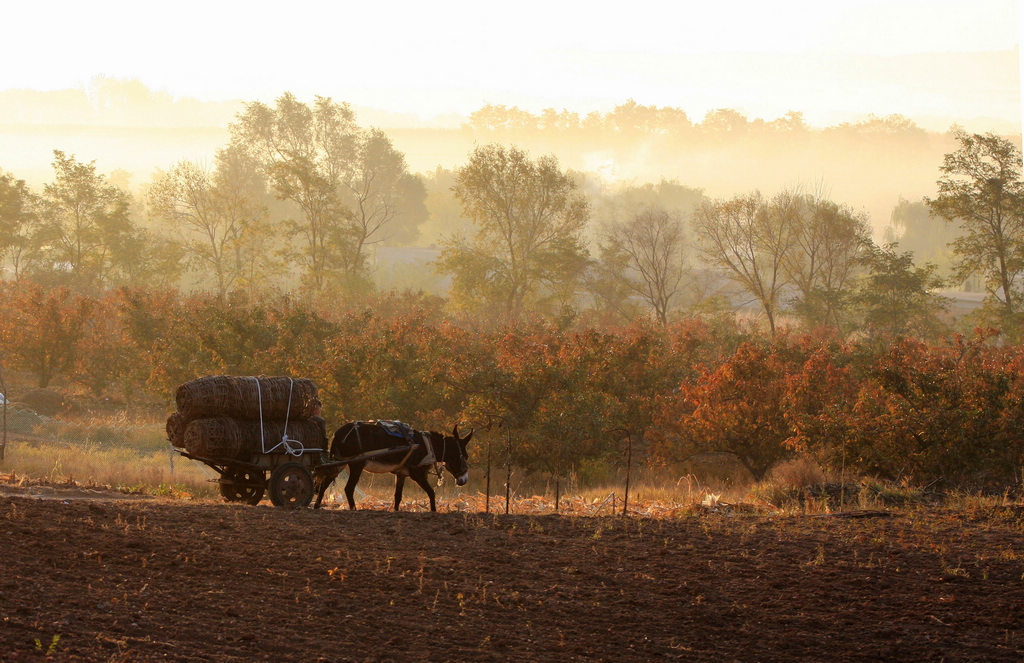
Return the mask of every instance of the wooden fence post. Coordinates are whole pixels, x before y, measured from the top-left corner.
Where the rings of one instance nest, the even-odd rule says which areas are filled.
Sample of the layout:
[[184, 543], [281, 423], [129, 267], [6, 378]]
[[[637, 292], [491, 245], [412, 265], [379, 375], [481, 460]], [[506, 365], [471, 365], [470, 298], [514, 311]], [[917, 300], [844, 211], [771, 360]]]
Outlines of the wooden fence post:
[[0, 395], [3, 399], [2, 408], [2, 422], [0, 422], [0, 428], [2, 428], [2, 438], [0, 438], [0, 462], [4, 461], [8, 437], [7, 434], [7, 415], [9, 399], [8, 392], [4, 379], [3, 362], [3, 355], [0, 351]]
[[505, 514], [508, 515], [510, 511], [510, 495], [511, 473], [511, 438], [510, 431], [506, 426], [506, 471], [505, 494]]
[[[632, 442], [631, 433], [628, 429], [622, 428], [614, 429], [606, 431], [609, 433], [620, 433], [625, 435], [627, 440], [627, 461], [623, 509], [622, 513], [624, 516], [628, 514], [628, 501], [630, 484], [631, 472]], [[613, 507], [613, 515], [615, 510]]]
[[489, 435], [488, 436], [486, 472], [485, 503], [485, 514], [489, 512], [490, 493], [491, 485], [491, 449], [492, 441]]

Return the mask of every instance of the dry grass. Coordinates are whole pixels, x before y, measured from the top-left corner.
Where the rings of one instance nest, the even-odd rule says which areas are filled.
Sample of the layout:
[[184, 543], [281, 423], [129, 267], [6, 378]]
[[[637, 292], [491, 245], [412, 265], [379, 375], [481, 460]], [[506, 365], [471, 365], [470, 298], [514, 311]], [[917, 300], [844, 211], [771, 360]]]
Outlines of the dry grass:
[[167, 442], [164, 423], [155, 421], [150, 417], [132, 417], [123, 412], [115, 415], [48, 418], [34, 426], [30, 432], [36, 437], [40, 437], [54, 442], [58, 441], [81, 445], [94, 445], [102, 448], [115, 447], [125, 447], [141, 450], [157, 451], [167, 448]]
[[146, 451], [123, 446], [105, 448], [95, 444], [77, 444], [58, 442], [29, 442], [16, 440], [9, 442], [2, 467], [3, 471], [31, 480], [63, 484], [77, 484], [90, 487], [101, 486], [132, 493], [188, 495], [194, 497], [211, 497], [217, 494], [216, 485], [209, 482], [216, 474], [202, 465], [171, 455], [170, 449], [159, 451]]
[[[9, 440], [5, 459], [0, 465], [0, 477], [24, 481], [92, 487], [109, 487], [123, 492], [219, 500], [215, 471], [200, 463], [183, 458], [169, 448], [160, 424], [121, 417], [61, 421], [50, 419], [30, 435]], [[679, 517], [706, 511], [752, 511], [798, 514], [829, 513], [837, 510], [911, 508], [935, 504], [933, 497], [916, 488], [863, 479], [856, 483], [847, 482], [841, 499], [836, 492], [839, 483], [831, 482], [814, 463], [799, 459], [776, 466], [763, 483], [743, 485], [714, 476], [705, 480], [693, 473], [677, 477], [640, 472], [632, 480], [628, 497], [629, 514], [651, 517]], [[590, 487], [580, 486], [578, 481], [561, 483], [557, 513], [574, 516], [623, 514], [625, 484], [620, 480]], [[477, 469], [468, 487], [457, 488], [449, 475], [436, 490], [439, 510], [502, 513], [506, 510], [503, 477], [492, 477], [490, 500], [484, 493], [484, 475]], [[536, 515], [556, 513], [554, 483], [519, 482], [514, 472], [509, 512]], [[362, 509], [389, 509], [393, 502], [394, 476], [364, 473], [356, 492], [357, 506]], [[999, 496], [961, 495], [943, 496], [945, 506], [970, 510], [1016, 503], [1014, 495]], [[402, 510], [418, 511], [430, 508], [426, 496], [413, 482], [406, 482]], [[329, 507], [346, 508], [343, 488], [346, 477], [344, 471], [328, 492], [325, 504]]]

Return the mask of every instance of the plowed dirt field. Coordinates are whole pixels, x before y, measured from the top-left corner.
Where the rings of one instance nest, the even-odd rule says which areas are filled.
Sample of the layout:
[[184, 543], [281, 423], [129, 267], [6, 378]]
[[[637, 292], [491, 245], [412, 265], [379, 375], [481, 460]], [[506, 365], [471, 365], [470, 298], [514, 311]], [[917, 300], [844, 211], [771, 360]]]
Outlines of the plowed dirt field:
[[328, 510], [283, 510], [270, 507], [53, 494], [46, 499], [0, 491], [0, 660], [50, 660], [301, 661], [429, 660], [434, 661], [637, 661], [673, 659], [689, 661], [1024, 660], [1024, 522], [1019, 508], [903, 513], [881, 518], [696, 514], [680, 519], [659, 519]]

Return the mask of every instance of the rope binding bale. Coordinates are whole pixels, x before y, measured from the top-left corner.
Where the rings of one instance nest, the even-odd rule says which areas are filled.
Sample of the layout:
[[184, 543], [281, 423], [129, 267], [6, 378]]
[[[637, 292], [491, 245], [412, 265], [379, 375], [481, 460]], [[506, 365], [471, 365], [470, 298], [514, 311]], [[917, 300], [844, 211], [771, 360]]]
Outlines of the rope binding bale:
[[[192, 420], [186, 427], [183, 437], [184, 448], [191, 454], [201, 457], [243, 459], [254, 453], [262, 453], [262, 439], [274, 440], [283, 438], [286, 424], [282, 421], [264, 421], [262, 425], [257, 420], [245, 420], [228, 417], [211, 417]], [[325, 448], [327, 441], [325, 422], [321, 417], [290, 421], [287, 426], [287, 437], [307, 448]]]

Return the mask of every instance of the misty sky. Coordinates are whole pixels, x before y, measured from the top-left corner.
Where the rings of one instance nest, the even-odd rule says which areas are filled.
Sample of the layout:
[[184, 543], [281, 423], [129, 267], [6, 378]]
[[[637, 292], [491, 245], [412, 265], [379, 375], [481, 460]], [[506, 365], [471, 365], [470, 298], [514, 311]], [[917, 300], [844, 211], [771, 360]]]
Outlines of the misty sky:
[[38, 0], [4, 8], [6, 28], [0, 43], [0, 89], [24, 88], [46, 90], [84, 87], [96, 75], [138, 79], [152, 89], [205, 100], [272, 99], [288, 89], [305, 98], [320, 93], [361, 105], [429, 118], [450, 113], [467, 114], [487, 103], [517, 105], [536, 112], [545, 107], [606, 111], [630, 98], [640, 103], [681, 107], [697, 120], [709, 109], [728, 106], [767, 119], [800, 109], [813, 124], [829, 124], [867, 113], [902, 113], [917, 118], [988, 118], [1020, 123], [1020, 50], [1021, 18], [1017, 1], [1007, 0], [776, 1], [704, 3], [639, 0], [560, 2], [555, 0], [398, 2], [231, 2], [184, 0], [163, 4], [125, 0], [50, 2]]

